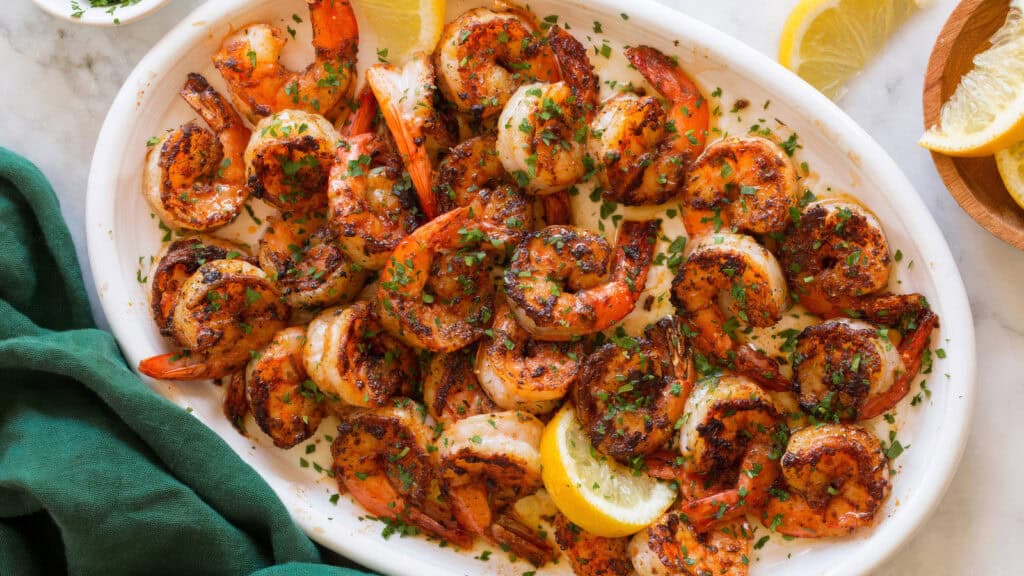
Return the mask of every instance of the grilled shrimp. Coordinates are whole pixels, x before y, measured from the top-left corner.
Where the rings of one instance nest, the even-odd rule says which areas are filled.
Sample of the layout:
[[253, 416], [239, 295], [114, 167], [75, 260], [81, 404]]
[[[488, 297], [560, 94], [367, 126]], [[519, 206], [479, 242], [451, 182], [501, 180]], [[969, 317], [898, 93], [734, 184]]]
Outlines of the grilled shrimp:
[[162, 335], [173, 336], [173, 314], [182, 285], [206, 262], [215, 260], [240, 258], [254, 265], [256, 260], [248, 256], [241, 247], [220, 239], [202, 235], [176, 240], [165, 246], [154, 262], [151, 273], [150, 305], [152, 315]]
[[685, 501], [679, 509], [696, 533], [705, 533], [714, 526], [740, 521], [749, 513], [760, 513], [779, 475], [777, 459], [783, 448], [775, 445], [782, 416], [771, 397], [752, 381], [743, 377], [729, 375], [702, 382], [691, 395], [682, 419], [679, 438], [680, 456], [667, 465], [656, 462], [667, 458], [648, 459], [649, 472], [656, 477], [678, 481]]
[[507, 175], [495, 150], [495, 136], [479, 136], [467, 140], [452, 148], [436, 173], [434, 186], [439, 214], [477, 202], [483, 207], [482, 218], [507, 229], [509, 241], [518, 242], [524, 233], [533, 227], [533, 211], [531, 203]]
[[548, 341], [566, 341], [605, 330], [621, 320], [632, 311], [645, 285], [658, 226], [656, 221], [639, 222], [627, 221], [621, 224], [616, 247], [611, 247], [604, 238], [588, 230], [567, 226], [551, 226], [527, 235], [517, 248], [504, 274], [504, 284], [509, 303], [519, 323], [536, 339]]
[[553, 523], [556, 541], [568, 560], [576, 576], [634, 576], [635, 572], [627, 550], [629, 540], [625, 538], [607, 538], [594, 535], [573, 524], [562, 514], [558, 512]]
[[401, 68], [386, 64], [375, 64], [366, 71], [367, 81], [378, 101], [382, 114], [400, 152], [419, 199], [421, 208], [429, 220], [435, 218], [438, 213], [432, 187], [432, 167], [430, 148], [447, 143], [448, 135], [434, 102], [437, 89], [434, 70], [428, 55], [418, 54]]
[[464, 349], [449, 353], [436, 353], [428, 363], [423, 376], [423, 398], [430, 414], [434, 419], [444, 423], [454, 422], [472, 416], [494, 412], [499, 409], [484, 390], [473, 371], [473, 357], [471, 349]]
[[877, 218], [859, 204], [833, 199], [826, 199], [811, 203], [803, 211], [797, 224], [789, 230], [780, 250], [780, 257], [796, 299], [810, 311], [827, 318], [846, 315], [848, 310], [857, 310], [868, 296], [883, 291], [889, 283], [891, 263], [887, 238]]
[[388, 331], [410, 345], [434, 351], [449, 352], [469, 345], [481, 336], [493, 312], [493, 284], [490, 274], [492, 244], [483, 242], [488, 224], [477, 219], [481, 209], [476, 205], [451, 211], [422, 226], [401, 242], [392, 254], [389, 262], [382, 272], [376, 295], [383, 325]]
[[860, 205], [842, 200], [826, 199], [809, 204], [800, 216], [798, 223], [789, 230], [780, 250], [780, 259], [786, 271], [794, 297], [810, 311], [826, 318], [855, 315], [866, 318], [877, 324], [910, 328], [931, 322], [934, 315], [924, 297], [918, 294], [892, 295], [885, 291], [890, 275], [891, 261], [887, 239], [876, 217]]
[[330, 227], [324, 214], [315, 210], [306, 214], [288, 213], [267, 218], [267, 227], [259, 241], [259, 259], [261, 267], [274, 281], [287, 303], [293, 306], [317, 306], [328, 305], [353, 298], [362, 287], [366, 274], [363, 270], [353, 264], [341, 244], [336, 231]]
[[246, 181], [253, 195], [284, 211], [306, 211], [323, 206], [326, 202], [328, 175], [335, 158], [335, 153], [340, 137], [331, 123], [321, 116], [297, 110], [285, 110], [261, 120], [256, 126], [245, 152]]
[[343, 417], [338, 429], [338, 434], [332, 445], [333, 467], [339, 484], [372, 515], [413, 525], [427, 533], [462, 547], [472, 544], [472, 536], [457, 525], [449, 506], [439, 499], [438, 452], [429, 449], [433, 444], [431, 419], [425, 416], [424, 408], [410, 400], [404, 399], [384, 407], [352, 412]]
[[609, 100], [602, 105], [590, 127], [589, 153], [604, 166], [598, 173], [605, 187], [604, 198], [629, 205], [661, 204], [678, 194], [685, 184], [685, 177], [690, 165], [703, 148], [709, 127], [709, 107], [697, 87], [675, 61], [654, 48], [641, 46], [626, 49], [625, 56], [668, 102], [668, 109], [663, 109], [656, 98], [624, 93]]
[[584, 354], [583, 342], [542, 342], [534, 339], [517, 322], [506, 299], [500, 296], [495, 312], [489, 340], [485, 339], [478, 348], [475, 369], [480, 383], [497, 405], [508, 410], [524, 410], [531, 413], [542, 414], [554, 410], [576, 380]]
[[845, 319], [833, 319], [807, 328], [798, 336], [794, 358], [794, 384], [802, 409], [822, 421], [850, 421], [859, 419], [864, 406], [871, 406], [873, 398], [887, 395], [905, 371], [899, 350], [889, 340], [884, 331], [862, 321]]
[[597, 108], [600, 88], [598, 79], [589, 61], [586, 49], [574, 37], [557, 26], [550, 28], [548, 41], [557, 58], [563, 80], [553, 84], [530, 84], [522, 86], [514, 93], [502, 112], [498, 122], [497, 148], [503, 166], [533, 194], [540, 195], [563, 191], [582, 179], [586, 172], [584, 157], [588, 126]]
[[681, 327], [674, 318], [664, 318], [646, 331], [643, 338], [624, 337], [615, 343], [606, 344], [586, 358], [573, 392], [577, 416], [595, 448], [616, 459], [628, 463], [637, 457], [652, 453], [667, 443], [673, 434], [674, 426], [682, 414], [693, 385], [695, 374]]
[[261, 118], [290, 108], [320, 114], [333, 120], [344, 108], [355, 84], [355, 70], [359, 39], [358, 25], [349, 0], [308, 0], [316, 59], [302, 72], [288, 70], [279, 61], [279, 56], [287, 40], [286, 32], [269, 24], [259, 23], [244, 27], [225, 38], [213, 60], [228, 86], [236, 106], [254, 125]]
[[680, 506], [679, 511], [685, 515], [694, 531], [701, 533], [707, 532], [713, 527], [745, 519], [748, 513], [759, 513], [764, 507], [779, 476], [778, 455], [770, 444], [759, 439], [748, 447], [741, 462], [735, 485], [720, 492], [689, 501]]
[[338, 161], [331, 169], [328, 190], [330, 223], [342, 234], [340, 239], [355, 264], [370, 270], [379, 270], [385, 266], [390, 255], [399, 242], [420, 225], [422, 216], [408, 175], [403, 172], [401, 158], [391, 150], [385, 138], [367, 133], [351, 138], [338, 150]]
[[679, 433], [679, 445], [684, 469], [690, 475], [700, 477], [714, 483], [722, 480], [731, 481], [736, 475], [751, 446], [768, 442], [772, 433], [781, 420], [781, 415], [775, 403], [767, 393], [751, 380], [741, 376], [723, 375], [712, 381], [704, 381], [694, 389], [687, 402], [683, 423]]
[[460, 524], [470, 532], [484, 536], [497, 544], [507, 546], [511, 552], [539, 566], [551, 560], [554, 553], [546, 541], [509, 514], [502, 514], [503, 510], [520, 498], [534, 492], [542, 485], [539, 447], [544, 424], [532, 415], [514, 412], [498, 412], [467, 417], [447, 427], [440, 447], [441, 473], [445, 481], [444, 488]]
[[790, 210], [798, 205], [797, 175], [792, 161], [783, 148], [773, 141], [762, 137], [747, 136], [724, 138], [709, 145], [691, 167], [686, 187], [684, 222], [689, 236], [697, 236], [722, 229], [753, 234], [764, 234], [784, 231], [790, 219]]
[[756, 380], [761, 384], [777, 390], [788, 390], [791, 386], [781, 375], [775, 360], [747, 345], [740, 344], [736, 339], [736, 330], [742, 325], [764, 327], [774, 325], [781, 317], [787, 298], [785, 278], [774, 256], [749, 236], [734, 234], [714, 234], [702, 238], [696, 242], [672, 284], [672, 299], [697, 335], [694, 342], [698, 349], [720, 362], [731, 364], [735, 370]]
[[775, 495], [770, 498], [762, 516], [763, 524], [774, 526], [776, 531], [785, 535], [808, 538], [816, 538], [848, 535], [859, 528], [870, 526], [890, 489], [888, 461], [876, 436], [861, 427], [845, 424], [831, 424], [807, 427], [793, 434], [781, 459], [782, 477], [786, 484], [785, 498]]
[[628, 552], [638, 576], [712, 575], [719, 576], [747, 576], [749, 571], [750, 540], [746, 526], [732, 526], [727, 529], [698, 533], [687, 523], [685, 515], [677, 511], [672, 511], [665, 514], [656, 522], [633, 537], [629, 542]]
[[383, 330], [375, 309], [369, 302], [360, 301], [345, 307], [337, 307], [323, 311], [308, 325], [303, 352], [304, 366], [310, 377], [331, 399], [351, 406], [378, 407], [386, 405], [392, 397], [409, 393], [419, 376], [418, 358], [414, 351]]
[[539, 33], [533, 15], [498, 1], [495, 9], [477, 8], [467, 11], [446, 25], [434, 55], [434, 60], [442, 93], [460, 111], [481, 119], [495, 116], [503, 109], [515, 90], [524, 83], [557, 81], [559, 77], [558, 65], [551, 47]]
[[181, 96], [214, 132], [206, 130], [193, 121], [163, 135], [148, 151], [143, 176], [143, 194], [158, 217], [169, 227], [181, 230], [209, 231], [229, 223], [239, 214], [249, 194], [245, 181], [243, 154], [251, 135], [242, 120], [226, 100], [211, 87], [200, 74], [189, 74], [188, 80], [180, 92]]
[[171, 380], [194, 380], [224, 377], [242, 368], [254, 353], [270, 342], [276, 332], [286, 326], [291, 310], [282, 302], [280, 293], [262, 270], [242, 260], [215, 260], [204, 264], [182, 284], [172, 317], [173, 338], [186, 350], [180, 353], [160, 355], [141, 360], [138, 370], [149, 377]]
[[278, 332], [273, 339], [248, 365], [245, 378], [245, 388], [250, 408], [261, 430], [271, 437], [276, 447], [284, 449], [290, 448], [312, 436], [324, 415], [324, 395], [307, 376], [302, 360], [302, 353], [306, 330], [300, 327], [292, 327]]

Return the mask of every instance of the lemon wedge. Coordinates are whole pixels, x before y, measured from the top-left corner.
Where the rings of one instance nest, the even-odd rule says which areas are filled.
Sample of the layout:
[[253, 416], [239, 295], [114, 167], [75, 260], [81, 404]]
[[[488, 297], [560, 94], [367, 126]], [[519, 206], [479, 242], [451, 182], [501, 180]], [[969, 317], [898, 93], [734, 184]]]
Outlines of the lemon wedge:
[[996, 153], [995, 157], [999, 173], [1005, 185], [1011, 196], [1018, 205], [1024, 208], [1024, 142], [1019, 142], [1013, 146]]
[[677, 496], [670, 484], [656, 480], [644, 474], [635, 475], [631, 469], [595, 451], [575, 416], [573, 406], [566, 404], [546, 426], [541, 443], [542, 478], [546, 489], [556, 506], [570, 521], [593, 534], [606, 537], [621, 537], [636, 533], [652, 523], [671, 506]]
[[363, 17], [378, 37], [378, 60], [399, 64], [417, 51], [433, 52], [443, 30], [446, 4], [445, 0], [356, 0], [354, 5], [359, 15]]
[[991, 39], [991, 47], [975, 56], [973, 69], [962, 78], [958, 87], [942, 108], [940, 114], [940, 125], [929, 128], [919, 141], [920, 145], [930, 150], [951, 156], [974, 157], [991, 155], [1024, 139], [1024, 0], [1011, 0], [1007, 20]]
[[801, 0], [788, 17], [783, 29], [779, 47], [779, 61], [831, 99], [836, 100], [844, 96], [846, 82], [860, 72], [883, 46], [890, 35], [927, 0]]

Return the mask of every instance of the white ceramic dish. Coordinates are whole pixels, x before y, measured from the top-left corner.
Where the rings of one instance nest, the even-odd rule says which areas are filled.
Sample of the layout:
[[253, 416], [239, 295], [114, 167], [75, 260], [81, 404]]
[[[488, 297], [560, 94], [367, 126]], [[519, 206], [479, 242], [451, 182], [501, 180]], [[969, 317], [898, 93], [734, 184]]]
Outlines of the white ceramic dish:
[[[900, 441], [911, 446], [895, 463], [894, 489], [875, 528], [844, 540], [784, 542], [775, 536], [766, 548], [752, 553], [753, 575], [783, 571], [790, 575], [863, 574], [878, 566], [914, 533], [941, 498], [954, 473], [967, 436], [975, 374], [974, 336], [969, 306], [959, 274], [942, 235], [909, 182], [877, 144], [831, 102], [777, 64], [734, 39], [649, 0], [533, 0], [530, 5], [541, 15], [558, 14], [581, 39], [598, 46], [605, 37], [627, 44], [648, 43], [674, 55], [707, 91], [721, 85], [723, 109], [741, 96], [753, 103], [748, 120], [722, 119], [723, 128], [745, 130], [758, 115], [781, 119], [801, 136], [798, 160], [808, 162], [821, 177], [806, 182], [820, 193], [827, 186], [854, 194], [879, 214], [893, 247], [905, 255], [895, 278], [900, 290], [924, 292], [943, 321], [932, 341], [949, 355], [937, 360], [927, 383], [934, 394], [916, 409], [905, 400], [897, 412]], [[201, 72], [220, 89], [224, 86], [209, 59], [228, 30], [260, 19], [284, 25], [294, 12], [306, 17], [302, 0], [225, 0], [204, 4], [158, 43], [128, 78], [112, 106], [99, 137], [89, 179], [87, 217], [90, 259], [103, 309], [129, 363], [169, 350], [147, 313], [146, 287], [136, 279], [149, 268], [139, 263], [158, 251], [161, 235], [141, 194], [141, 171], [148, 138], [193, 117], [176, 95], [188, 72]], [[381, 524], [361, 518], [362, 509], [344, 497], [332, 504], [335, 482], [315, 469], [329, 464], [329, 448], [322, 435], [333, 431], [330, 420], [321, 425], [314, 453], [306, 455], [305, 443], [289, 451], [276, 450], [257, 430], [250, 440], [237, 434], [220, 412], [221, 390], [211, 386], [150, 381], [151, 386], [213, 428], [242, 458], [259, 471], [312, 539], [385, 574], [452, 575], [488, 572], [514, 576], [533, 568], [522, 563], [510, 564], [498, 550], [487, 562], [474, 558], [482, 550], [460, 554], [421, 538], [380, 538]], [[306, 62], [311, 53], [305, 24], [285, 63]], [[361, 68], [375, 61], [375, 35], [362, 25]], [[485, 0], [449, 0], [449, 19], [470, 5], [486, 4]], [[232, 228], [251, 234], [255, 228], [244, 214]], [[569, 574], [566, 562], [537, 574]], [[603, 23], [603, 34], [592, 33], [594, 20]], [[771, 111], [761, 111], [761, 103], [771, 99]]]
[[108, 7], [92, 7], [88, 0], [33, 0], [38, 7], [53, 15], [72, 22], [89, 25], [106, 26], [123, 25], [145, 17], [153, 13], [166, 4], [170, 0], [139, 0], [137, 3], [125, 6], [118, 6], [112, 10]]

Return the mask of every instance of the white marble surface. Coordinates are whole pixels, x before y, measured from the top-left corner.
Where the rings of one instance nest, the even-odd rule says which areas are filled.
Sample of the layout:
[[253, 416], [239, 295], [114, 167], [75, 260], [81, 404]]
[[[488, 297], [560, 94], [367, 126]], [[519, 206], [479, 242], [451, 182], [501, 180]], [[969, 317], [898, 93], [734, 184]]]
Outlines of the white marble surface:
[[[853, 83], [841, 106], [874, 136], [899, 163], [916, 186], [949, 241], [970, 295], [977, 333], [979, 376], [973, 431], [956, 479], [939, 509], [906, 549], [880, 575], [971, 574], [1020, 574], [1018, 550], [1013, 544], [1024, 538], [1024, 493], [1019, 488], [1024, 466], [1012, 426], [1024, 417], [1024, 299], [1020, 294], [1024, 273], [1024, 255], [991, 237], [964, 214], [946, 192], [927, 154], [914, 144], [921, 129], [921, 93], [924, 71], [932, 43], [956, 0], [937, 0], [896, 35], [876, 63]], [[110, 102], [135, 63], [175, 23], [200, 2], [196, 0], [176, 0], [150, 19], [115, 29], [88, 28], [59, 21], [41, 12], [28, 0], [12, 0], [0, 14], [0, 59], [7, 79], [0, 83], [0, 145], [21, 153], [37, 163], [53, 183], [72, 232], [89, 287], [92, 292], [85, 249], [84, 213], [86, 180], [95, 140]], [[783, 21], [796, 0], [660, 0], [709, 23], [773, 56]], [[106, 324], [97, 306], [93, 306], [101, 325]]]

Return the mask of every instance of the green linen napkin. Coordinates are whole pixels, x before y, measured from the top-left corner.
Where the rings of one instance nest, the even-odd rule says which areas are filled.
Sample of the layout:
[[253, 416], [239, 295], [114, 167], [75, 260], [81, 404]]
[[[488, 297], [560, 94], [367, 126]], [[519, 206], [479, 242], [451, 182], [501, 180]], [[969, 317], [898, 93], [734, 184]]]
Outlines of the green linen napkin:
[[0, 147], [0, 576], [46, 574], [248, 574], [255, 571], [282, 576], [325, 574], [356, 576], [364, 573], [319, 564], [320, 550], [298, 529], [267, 484], [218, 437], [188, 413], [151, 391], [126, 365], [112, 336], [94, 327], [72, 241], [48, 181], [30, 162]]

